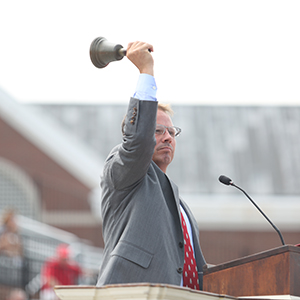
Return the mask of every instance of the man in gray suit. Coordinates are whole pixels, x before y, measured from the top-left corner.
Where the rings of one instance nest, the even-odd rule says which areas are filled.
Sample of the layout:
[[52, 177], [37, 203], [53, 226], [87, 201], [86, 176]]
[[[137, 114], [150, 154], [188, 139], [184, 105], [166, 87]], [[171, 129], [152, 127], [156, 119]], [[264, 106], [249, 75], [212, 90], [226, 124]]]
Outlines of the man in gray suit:
[[199, 243], [199, 232], [196, 221], [186, 204], [180, 199], [177, 185], [166, 175], [166, 171], [173, 158], [176, 145], [176, 136], [182, 131], [173, 125], [171, 119], [172, 111], [168, 105], [157, 104], [156, 95], [156, 85], [154, 75], [153, 46], [142, 41], [128, 44], [127, 51], [127, 58], [141, 71], [136, 91], [130, 100], [126, 116], [123, 122], [123, 142], [113, 149], [106, 160], [101, 181], [102, 195], [103, 234], [105, 245], [103, 261], [100, 270], [97, 286], [109, 284], [147, 282], [185, 286], [185, 279], [184, 262], [188, 255], [181, 220], [185, 221], [189, 232], [184, 234], [190, 238], [193, 258], [190, 264], [196, 264], [196, 273], [197, 285], [191, 288], [202, 289], [202, 270], [205, 263]]

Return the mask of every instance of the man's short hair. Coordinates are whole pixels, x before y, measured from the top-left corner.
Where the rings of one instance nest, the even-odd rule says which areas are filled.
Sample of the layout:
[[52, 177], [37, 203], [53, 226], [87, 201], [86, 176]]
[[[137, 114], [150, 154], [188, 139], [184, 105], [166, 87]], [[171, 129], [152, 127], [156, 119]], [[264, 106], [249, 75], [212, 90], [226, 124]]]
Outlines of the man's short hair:
[[[167, 114], [171, 117], [174, 115], [174, 111], [172, 109], [170, 104], [168, 104], [158, 103], [158, 107], [157, 109], [162, 111]], [[126, 115], [125, 115], [122, 121], [121, 126], [122, 134], [125, 135], [125, 129], [124, 131], [125, 123]]]
[[167, 114], [171, 117], [175, 114], [174, 113], [172, 109], [170, 104], [166, 104], [158, 103], [158, 110], [160, 110], [166, 113]]

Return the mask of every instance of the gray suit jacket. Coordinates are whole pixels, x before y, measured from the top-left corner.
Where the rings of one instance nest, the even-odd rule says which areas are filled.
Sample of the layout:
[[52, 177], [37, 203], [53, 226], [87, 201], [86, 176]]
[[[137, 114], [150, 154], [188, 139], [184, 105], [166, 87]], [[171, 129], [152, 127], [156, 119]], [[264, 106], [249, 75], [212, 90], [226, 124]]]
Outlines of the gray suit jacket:
[[157, 101], [140, 101], [131, 97], [125, 121], [125, 134], [122, 144], [115, 147], [109, 155], [105, 163], [101, 184], [102, 190], [102, 200], [103, 234], [105, 245], [103, 261], [100, 270], [97, 286], [109, 284], [142, 282], [180, 285], [184, 260], [184, 247], [180, 216], [180, 203], [185, 210], [191, 222], [196, 260], [199, 274], [200, 288], [202, 284], [202, 268], [205, 262], [199, 243], [197, 223], [188, 207], [179, 197], [178, 187], [158, 167], [152, 160], [153, 153], [156, 142], [154, 133], [156, 124]]

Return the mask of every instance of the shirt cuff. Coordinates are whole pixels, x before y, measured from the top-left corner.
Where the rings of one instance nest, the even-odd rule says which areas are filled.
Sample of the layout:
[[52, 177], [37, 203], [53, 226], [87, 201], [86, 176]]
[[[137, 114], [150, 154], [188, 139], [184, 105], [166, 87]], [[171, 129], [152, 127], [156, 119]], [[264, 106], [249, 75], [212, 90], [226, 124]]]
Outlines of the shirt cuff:
[[146, 74], [140, 74], [139, 77], [135, 92], [133, 97], [138, 99], [141, 100], [146, 100], [157, 101], [156, 95], [157, 89], [156, 83], [154, 78], [152, 75]]

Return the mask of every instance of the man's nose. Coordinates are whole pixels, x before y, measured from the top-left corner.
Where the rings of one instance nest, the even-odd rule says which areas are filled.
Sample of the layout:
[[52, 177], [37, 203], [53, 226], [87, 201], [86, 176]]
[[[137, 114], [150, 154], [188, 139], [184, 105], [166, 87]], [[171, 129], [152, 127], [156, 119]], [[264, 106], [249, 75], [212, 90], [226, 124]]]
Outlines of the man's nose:
[[163, 140], [172, 140], [173, 139], [168, 130], [169, 129], [166, 129], [163, 135]]

